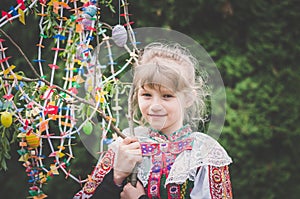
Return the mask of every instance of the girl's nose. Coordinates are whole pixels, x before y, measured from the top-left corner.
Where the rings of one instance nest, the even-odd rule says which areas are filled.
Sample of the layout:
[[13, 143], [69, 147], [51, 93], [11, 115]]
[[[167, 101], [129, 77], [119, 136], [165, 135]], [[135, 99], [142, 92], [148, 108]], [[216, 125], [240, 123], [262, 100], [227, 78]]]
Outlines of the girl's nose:
[[159, 97], [153, 97], [150, 107], [151, 110], [154, 111], [158, 111], [162, 109], [161, 101]]
[[162, 106], [161, 105], [157, 103], [153, 103], [152, 105], [151, 103], [150, 110], [153, 112], [157, 112], [161, 110], [162, 110]]

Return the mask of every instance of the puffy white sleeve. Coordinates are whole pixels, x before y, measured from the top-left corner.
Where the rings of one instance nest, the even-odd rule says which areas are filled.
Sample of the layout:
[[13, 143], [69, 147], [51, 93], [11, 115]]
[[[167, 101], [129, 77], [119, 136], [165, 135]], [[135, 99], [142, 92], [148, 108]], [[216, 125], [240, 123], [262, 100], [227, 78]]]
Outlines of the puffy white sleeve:
[[196, 177], [195, 175], [194, 187], [191, 192], [190, 197], [191, 195], [191, 199], [232, 199], [232, 191], [229, 172], [228, 166], [214, 167], [216, 166], [204, 165], [206, 166], [201, 166], [198, 171]]

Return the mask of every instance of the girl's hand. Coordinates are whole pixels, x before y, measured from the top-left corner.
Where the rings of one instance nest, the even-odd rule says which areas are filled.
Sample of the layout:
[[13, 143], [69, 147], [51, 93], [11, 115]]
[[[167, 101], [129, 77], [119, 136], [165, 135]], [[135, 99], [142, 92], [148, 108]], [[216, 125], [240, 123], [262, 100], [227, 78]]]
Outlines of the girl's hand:
[[116, 156], [114, 168], [114, 181], [117, 185], [121, 184], [126, 177], [130, 175], [132, 171], [136, 164], [137, 163], [142, 161], [142, 154], [140, 146], [140, 144], [136, 138], [134, 138], [126, 137], [120, 144]]
[[145, 191], [143, 185], [138, 181], [135, 188], [133, 185], [132, 187], [131, 183], [127, 183], [124, 187], [123, 190], [120, 195], [121, 199], [137, 199], [141, 196], [145, 194]]

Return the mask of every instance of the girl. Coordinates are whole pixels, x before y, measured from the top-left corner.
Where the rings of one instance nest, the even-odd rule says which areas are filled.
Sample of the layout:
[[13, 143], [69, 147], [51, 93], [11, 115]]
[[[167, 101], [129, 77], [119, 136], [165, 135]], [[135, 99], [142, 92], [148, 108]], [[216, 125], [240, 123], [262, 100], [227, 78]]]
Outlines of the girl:
[[[187, 50], [177, 44], [171, 45], [160, 43], [153, 43], [145, 47], [134, 69], [132, 105], [134, 112], [134, 119], [141, 125], [134, 129], [136, 137], [119, 138], [111, 144], [107, 153], [97, 165], [92, 176], [81, 191], [75, 195], [75, 199], [84, 198], [119, 199], [144, 199], [151, 198], [174, 199], [217, 199], [232, 198], [231, 186], [228, 166], [231, 162], [231, 159], [217, 141], [205, 134], [192, 131], [193, 119], [205, 114], [205, 86], [200, 79], [196, 79], [195, 71], [196, 61]], [[133, 171], [137, 171], [138, 182], [136, 186], [132, 186], [126, 179]], [[128, 135], [130, 130], [126, 129], [122, 132]], [[134, 170], [136, 164], [138, 169]]]

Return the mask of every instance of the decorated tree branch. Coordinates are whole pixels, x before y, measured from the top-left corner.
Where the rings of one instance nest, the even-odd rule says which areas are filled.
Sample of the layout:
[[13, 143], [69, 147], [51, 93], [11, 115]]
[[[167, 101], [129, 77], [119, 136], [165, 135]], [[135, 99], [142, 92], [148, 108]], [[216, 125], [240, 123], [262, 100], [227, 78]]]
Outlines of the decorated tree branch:
[[[112, 12], [116, 12], [111, 1], [83, 0], [17, 0], [16, 5], [11, 7], [10, 11], [2, 11], [2, 17], [0, 21], [0, 63], [1, 67], [0, 78], [1, 86], [0, 95], [1, 127], [0, 158], [1, 164], [0, 168], [6, 170], [6, 160], [10, 158], [10, 142], [19, 141], [19, 160], [28, 176], [30, 186], [29, 191], [31, 198], [44, 198], [48, 196], [42, 191], [43, 185], [56, 175], [63, 173], [67, 178], [71, 178], [81, 184], [89, 179], [80, 179], [71, 172], [70, 165], [75, 155], [72, 149], [81, 134], [90, 135], [96, 125], [101, 125], [101, 135], [99, 139], [100, 146], [99, 153], [105, 151], [105, 146], [113, 140], [115, 136], [125, 137], [120, 130], [120, 113], [122, 107], [118, 98], [119, 93], [129, 92], [128, 83], [120, 81], [119, 75], [128, 70], [137, 59], [138, 55], [138, 50], [128, 11], [128, 1], [120, 0], [118, 10], [119, 22], [111, 26], [101, 19], [101, 7], [108, 7]], [[36, 46], [31, 47], [36, 50], [36, 58], [30, 61], [21, 48], [2, 28], [8, 22], [13, 23], [16, 19], [26, 26], [26, 15], [34, 14], [39, 17], [39, 33]], [[19, 66], [12, 63], [13, 58], [6, 53], [8, 48], [15, 48], [21, 53], [22, 57], [35, 77], [30, 79], [24, 71], [20, 70]], [[118, 57], [112, 52], [112, 47], [124, 51], [126, 59], [118, 61]], [[50, 44], [51, 52], [47, 52], [46, 46]], [[57, 74], [63, 74], [62, 78], [56, 78]], [[50, 69], [50, 73], [46, 73], [46, 68]], [[95, 117], [99, 120], [95, 123]], [[130, 121], [130, 114], [127, 114]]]

